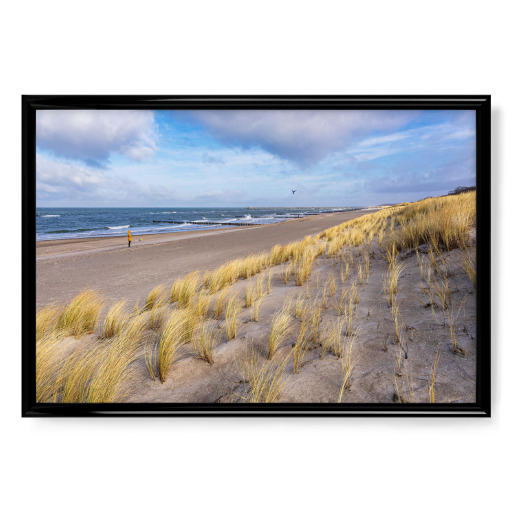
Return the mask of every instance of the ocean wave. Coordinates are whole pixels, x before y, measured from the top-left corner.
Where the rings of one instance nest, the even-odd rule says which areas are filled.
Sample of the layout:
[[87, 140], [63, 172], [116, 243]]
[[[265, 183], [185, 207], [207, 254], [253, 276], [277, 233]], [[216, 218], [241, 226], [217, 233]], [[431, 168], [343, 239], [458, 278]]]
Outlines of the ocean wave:
[[40, 217], [47, 218], [56, 217], [60, 217], [60, 215], [56, 214], [52, 214], [54, 215], [43, 215]]
[[54, 234], [75, 233], [82, 233], [102, 230], [102, 228], [89, 228], [85, 229], [76, 229], [68, 230], [64, 229], [51, 231], [46, 232], [49, 234]]
[[107, 226], [106, 229], [114, 230], [121, 229], [125, 229], [130, 227], [130, 223], [129, 225], [115, 226]]

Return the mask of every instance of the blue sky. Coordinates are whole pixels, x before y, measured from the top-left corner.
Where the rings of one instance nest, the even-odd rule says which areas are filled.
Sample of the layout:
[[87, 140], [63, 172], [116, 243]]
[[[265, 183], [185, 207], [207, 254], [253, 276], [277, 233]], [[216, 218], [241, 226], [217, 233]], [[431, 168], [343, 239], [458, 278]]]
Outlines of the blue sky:
[[36, 199], [39, 207], [120, 206], [363, 206], [410, 201], [446, 193], [456, 187], [475, 185], [475, 111], [307, 111], [286, 110], [182, 111], [85, 111], [37, 111]]

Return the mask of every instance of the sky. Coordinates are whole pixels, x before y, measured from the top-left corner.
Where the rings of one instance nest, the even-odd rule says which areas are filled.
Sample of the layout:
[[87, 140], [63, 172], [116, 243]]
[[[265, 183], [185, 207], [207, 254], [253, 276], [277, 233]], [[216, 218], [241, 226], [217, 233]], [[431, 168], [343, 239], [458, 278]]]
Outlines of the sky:
[[425, 197], [445, 194], [458, 186], [474, 186], [476, 182], [475, 111], [353, 110], [198, 110], [194, 111], [148, 110], [38, 110], [36, 121], [36, 202], [38, 207], [101, 207], [226, 206], [367, 206], [417, 200]]

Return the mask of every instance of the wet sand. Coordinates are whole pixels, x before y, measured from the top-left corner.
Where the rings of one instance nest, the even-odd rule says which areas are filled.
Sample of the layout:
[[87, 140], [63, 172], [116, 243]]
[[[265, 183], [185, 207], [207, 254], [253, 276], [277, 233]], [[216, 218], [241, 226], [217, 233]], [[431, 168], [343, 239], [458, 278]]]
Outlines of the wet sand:
[[131, 247], [127, 247], [127, 237], [110, 237], [90, 239], [73, 239], [36, 242], [36, 305], [38, 309], [48, 304], [67, 302], [86, 287], [98, 290], [108, 300], [125, 299], [135, 301], [145, 296], [157, 284], [170, 285], [175, 279], [195, 270], [213, 269], [232, 259], [271, 249], [276, 244], [286, 244], [309, 235], [313, 236], [325, 229], [377, 210], [356, 211], [321, 215], [289, 220], [278, 224], [206, 230], [201, 231], [133, 236]]

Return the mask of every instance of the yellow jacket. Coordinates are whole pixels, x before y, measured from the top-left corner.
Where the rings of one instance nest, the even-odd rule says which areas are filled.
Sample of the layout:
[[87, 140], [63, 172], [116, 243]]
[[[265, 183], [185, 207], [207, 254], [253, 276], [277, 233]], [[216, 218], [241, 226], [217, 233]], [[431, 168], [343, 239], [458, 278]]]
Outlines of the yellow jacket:
[[129, 229], [128, 232], [128, 241], [131, 241], [131, 233]]

